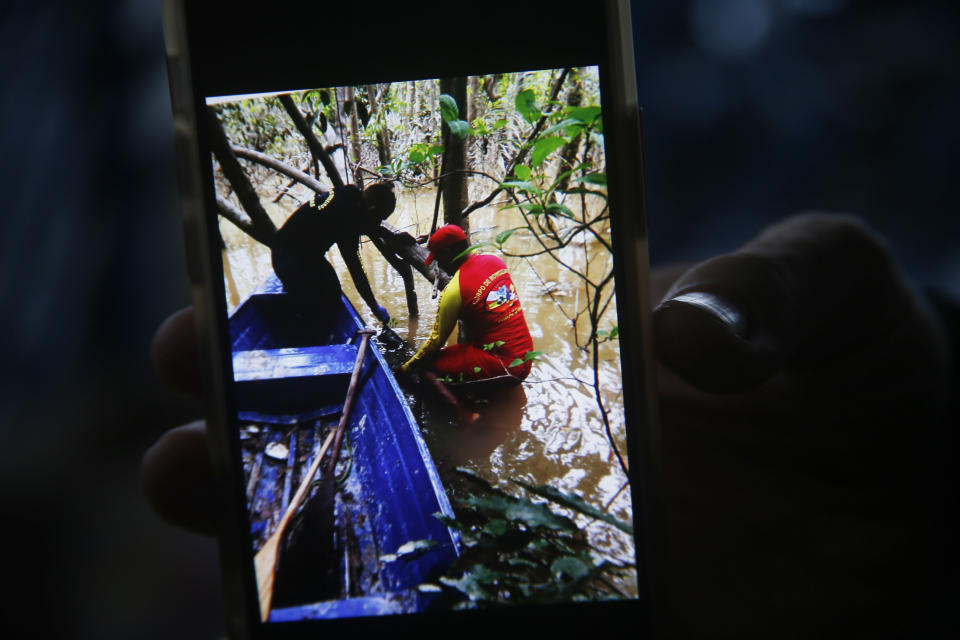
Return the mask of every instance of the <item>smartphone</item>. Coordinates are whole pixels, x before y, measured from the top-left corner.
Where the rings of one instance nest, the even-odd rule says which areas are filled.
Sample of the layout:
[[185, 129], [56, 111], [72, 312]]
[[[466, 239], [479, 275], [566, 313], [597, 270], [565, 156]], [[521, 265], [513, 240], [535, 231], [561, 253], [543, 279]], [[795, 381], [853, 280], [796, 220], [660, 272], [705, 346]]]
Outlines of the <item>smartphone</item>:
[[163, 6], [186, 247], [204, 372], [211, 451], [220, 489], [220, 554], [232, 637], [296, 637], [335, 631], [441, 632], [457, 625], [491, 632], [519, 624], [570, 633], [618, 624], [653, 635], [664, 606], [658, 429], [652, 385], [646, 208], [642, 144], [628, 3], [480, 8], [467, 15], [439, 6], [370, 8], [318, 3], [168, 2]]

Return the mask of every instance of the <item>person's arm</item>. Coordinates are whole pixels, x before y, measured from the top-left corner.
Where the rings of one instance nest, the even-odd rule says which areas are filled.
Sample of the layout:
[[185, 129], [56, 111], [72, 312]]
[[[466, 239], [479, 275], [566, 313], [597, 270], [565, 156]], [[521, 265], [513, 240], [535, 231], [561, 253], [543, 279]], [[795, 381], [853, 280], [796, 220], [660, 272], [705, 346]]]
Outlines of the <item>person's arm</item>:
[[457, 323], [461, 307], [461, 297], [459, 285], [459, 272], [457, 272], [443, 290], [439, 301], [437, 314], [431, 334], [427, 341], [401, 368], [405, 372], [422, 363], [431, 361], [446, 342]]
[[386, 323], [389, 319], [388, 311], [378, 303], [373, 293], [361, 261], [359, 253], [359, 236], [354, 236], [351, 241], [338, 241], [338, 247], [356, 288], [359, 294], [377, 318]]

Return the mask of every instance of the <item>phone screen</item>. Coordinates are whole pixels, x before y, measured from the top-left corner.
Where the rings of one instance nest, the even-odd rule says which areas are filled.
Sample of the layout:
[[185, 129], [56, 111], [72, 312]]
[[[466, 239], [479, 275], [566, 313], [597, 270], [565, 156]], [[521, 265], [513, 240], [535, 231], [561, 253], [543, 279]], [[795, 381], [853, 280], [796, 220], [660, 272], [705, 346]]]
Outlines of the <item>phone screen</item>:
[[268, 626], [310, 621], [494, 611], [636, 602], [647, 597], [638, 547], [636, 489], [631, 479], [630, 411], [636, 411], [635, 380], [623, 376], [632, 364], [621, 344], [622, 303], [617, 296], [625, 244], [608, 186], [608, 75], [599, 63], [530, 67], [484, 65], [482, 73], [432, 77], [384, 69], [372, 80], [290, 85], [238, 83], [248, 91], [202, 91], [197, 115], [210, 146], [201, 149], [214, 280], [212, 288], [221, 333], [229, 446], [245, 523], [238, 539], [255, 587], [259, 622]]

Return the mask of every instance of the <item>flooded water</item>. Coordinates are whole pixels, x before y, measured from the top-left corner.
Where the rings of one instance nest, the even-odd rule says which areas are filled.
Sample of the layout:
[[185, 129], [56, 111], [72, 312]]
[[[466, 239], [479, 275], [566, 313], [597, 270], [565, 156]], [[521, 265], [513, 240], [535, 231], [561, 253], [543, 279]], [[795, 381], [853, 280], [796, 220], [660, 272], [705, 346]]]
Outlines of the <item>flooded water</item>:
[[[571, 320], [587, 301], [581, 280], [546, 255], [528, 259], [502, 255], [515, 282], [536, 349], [543, 352], [525, 383], [489, 404], [479, 423], [468, 427], [441, 420], [421, 425], [440, 471], [456, 466], [466, 467], [513, 493], [518, 490], [508, 480], [548, 485], [575, 494], [627, 523], [632, 520], [629, 486], [608, 438], [591, 383], [594, 378], [590, 355], [576, 346], [577, 333]], [[431, 283], [415, 274], [421, 317], [409, 319], [402, 280], [369, 241], [360, 248], [364, 265], [378, 301], [390, 311], [394, 331], [419, 347], [431, 332], [436, 309]], [[271, 272], [269, 251], [222, 219], [221, 230], [226, 246], [224, 261], [229, 310], [235, 309]], [[601, 344], [598, 371], [603, 399], [617, 446], [624, 456], [626, 452], [617, 340]], [[433, 214], [434, 191], [403, 192], [388, 223], [415, 236], [429, 232]], [[631, 538], [608, 525], [568, 512], [589, 535], [592, 546], [615, 562], [629, 564], [635, 562]], [[577, 238], [561, 252], [563, 260], [599, 280], [609, 268], [609, 257], [597, 241]], [[491, 241], [498, 233], [521, 224], [517, 209], [500, 211], [497, 204], [470, 215], [471, 243]], [[336, 248], [327, 255], [340, 273], [344, 291], [371, 328], [380, 326], [354, 289]], [[508, 250], [515, 253], [535, 252], [540, 246], [519, 231], [505, 243]], [[283, 206], [272, 205], [270, 213], [278, 227], [293, 208], [293, 203], [285, 198]], [[617, 323], [612, 301], [599, 327], [608, 330]], [[579, 329], [579, 343], [584, 344], [588, 328], [584, 319]], [[636, 583], [617, 585], [623, 592], [636, 594]], [[500, 254], [493, 246], [486, 250]], [[576, 212], [575, 203], [566, 203]]]

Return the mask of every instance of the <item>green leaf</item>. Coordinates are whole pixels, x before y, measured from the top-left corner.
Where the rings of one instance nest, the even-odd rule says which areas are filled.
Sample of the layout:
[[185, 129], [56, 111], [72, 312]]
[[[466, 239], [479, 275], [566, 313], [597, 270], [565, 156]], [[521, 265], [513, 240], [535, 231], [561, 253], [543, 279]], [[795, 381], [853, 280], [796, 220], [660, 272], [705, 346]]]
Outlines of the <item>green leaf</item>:
[[432, 157], [443, 153], [445, 149], [443, 145], [438, 144], [431, 146], [427, 152], [427, 155]]
[[488, 351], [492, 350], [494, 346], [494, 343], [487, 343], [482, 346], [482, 350]]
[[512, 235], [517, 231], [521, 229], [525, 229], [527, 227], [516, 227], [504, 231], [499, 234], [495, 237], [494, 241], [498, 246], [502, 246], [505, 241]]
[[528, 362], [534, 360], [544, 353], [543, 351], [529, 351], [525, 353], [523, 360], [524, 362]]
[[617, 324], [610, 330], [609, 334], [609, 338], [613, 339], [614, 338], [618, 337], [619, 333], [619, 329]]
[[515, 106], [525, 120], [529, 123], [534, 124], [542, 115], [542, 113], [536, 104], [535, 92], [531, 89], [527, 89], [518, 93], [515, 99]]
[[503, 128], [507, 123], [507, 119], [503, 118], [498, 118], [492, 126], [492, 130], [497, 130]]
[[517, 188], [531, 195], [539, 195], [542, 193], [539, 187], [528, 181], [506, 181], [500, 184], [503, 187]]
[[459, 108], [454, 98], [446, 93], [439, 96], [438, 100], [443, 120], [448, 123], [459, 119]]
[[577, 531], [575, 523], [568, 518], [556, 514], [544, 505], [524, 501], [511, 504], [506, 511], [507, 520], [519, 521], [531, 528], [546, 528], [561, 531]]
[[524, 363], [524, 360], [517, 358], [512, 361], [512, 362], [508, 364], [508, 368], [511, 368], [520, 365]]
[[521, 181], [529, 181], [532, 172], [530, 168], [524, 165], [517, 165], [514, 170], [514, 175]]
[[551, 203], [546, 207], [547, 211], [553, 213], [558, 212], [565, 217], [571, 219], [575, 217], [572, 211], [567, 207], [559, 203]]
[[476, 374], [480, 373], [482, 370], [482, 368], [478, 366], [476, 366], [473, 368], [473, 372]]
[[462, 252], [458, 254], [453, 259], [454, 262], [465, 256], [470, 254], [485, 246], [494, 246], [494, 243], [489, 241], [478, 243], [470, 246]]
[[448, 125], [452, 134], [461, 139], [465, 138], [469, 134], [471, 130], [469, 125], [466, 121], [457, 119], [459, 120], [448, 121]]
[[597, 106], [589, 106], [585, 107], [571, 108], [568, 114], [571, 119], [574, 119], [587, 125], [593, 124], [601, 116], [601, 107]]
[[564, 139], [559, 137], [545, 137], [538, 140], [534, 146], [531, 157], [531, 165], [535, 167], [539, 166], [548, 155], [565, 144]]
[[588, 575], [593, 567], [587, 565], [578, 558], [571, 556], [564, 556], [555, 560], [551, 565], [551, 574], [556, 578], [560, 578], [564, 576], [577, 580]]
[[542, 135], [549, 135], [561, 130], [564, 130], [573, 125], [580, 126], [581, 122], [579, 120], [568, 118], [545, 129], [542, 133]]
[[499, 519], [491, 519], [484, 528], [484, 532], [496, 537], [502, 536], [508, 531], [508, 524], [505, 520]]
[[578, 496], [563, 492], [549, 485], [532, 485], [515, 479], [513, 482], [533, 493], [561, 505], [575, 510], [583, 514], [606, 522], [629, 534], [634, 534], [632, 525], [621, 521], [588, 503]]
[[484, 120], [478, 117], [474, 119], [471, 124], [472, 129], [475, 131], [476, 135], [483, 136], [488, 135], [490, 132]]
[[504, 346], [502, 345], [506, 344], [505, 341], [499, 340], [498, 340], [494, 343], [496, 347]]
[[432, 516], [448, 527], [463, 532], [467, 532], [469, 528], [455, 519], [448, 516], [440, 512], [436, 512]]
[[575, 181], [589, 184], [607, 186], [607, 177], [605, 173], [592, 173], [580, 177]]
[[415, 148], [411, 148], [408, 154], [408, 158], [410, 162], [414, 164], [418, 164], [422, 162], [426, 159], [426, 155], [420, 150]]

